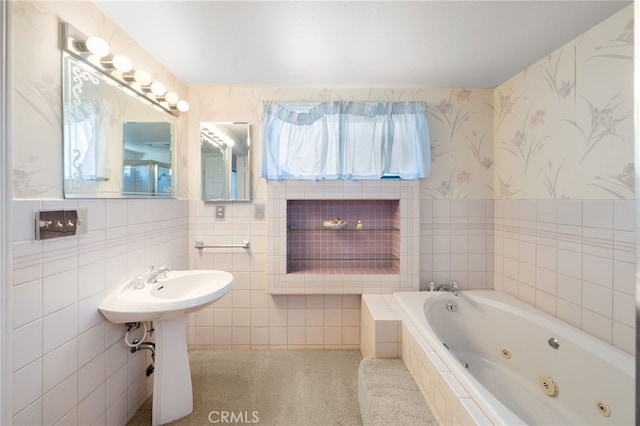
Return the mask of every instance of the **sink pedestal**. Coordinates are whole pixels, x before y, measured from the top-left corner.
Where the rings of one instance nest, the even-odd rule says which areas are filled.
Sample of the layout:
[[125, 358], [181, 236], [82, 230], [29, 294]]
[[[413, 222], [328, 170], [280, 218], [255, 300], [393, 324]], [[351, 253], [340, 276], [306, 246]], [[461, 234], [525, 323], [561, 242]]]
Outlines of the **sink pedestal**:
[[181, 315], [174, 319], [162, 320], [154, 322], [156, 337], [152, 416], [152, 426], [168, 423], [193, 413], [193, 395], [188, 353], [187, 335], [188, 315]]
[[105, 318], [115, 324], [125, 324], [134, 322], [153, 321], [156, 333], [154, 386], [153, 391], [152, 425], [165, 424], [193, 413], [193, 394], [188, 354], [187, 333], [188, 315], [211, 304], [231, 290], [233, 286], [233, 275], [225, 271], [213, 270], [168, 271], [165, 276], [140, 288], [137, 284], [137, 280], [128, 280], [112, 291], [108, 295], [98, 308]]

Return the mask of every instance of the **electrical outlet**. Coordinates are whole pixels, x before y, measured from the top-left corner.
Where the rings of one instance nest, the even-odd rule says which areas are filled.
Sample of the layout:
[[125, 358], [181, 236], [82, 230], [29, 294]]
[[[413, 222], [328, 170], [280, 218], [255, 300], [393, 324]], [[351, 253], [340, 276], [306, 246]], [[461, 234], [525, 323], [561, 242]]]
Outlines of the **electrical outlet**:
[[215, 218], [218, 219], [225, 219], [225, 205], [216, 205], [215, 208]]
[[254, 218], [257, 219], [264, 219], [265, 217], [265, 205], [263, 204], [255, 204], [254, 207]]

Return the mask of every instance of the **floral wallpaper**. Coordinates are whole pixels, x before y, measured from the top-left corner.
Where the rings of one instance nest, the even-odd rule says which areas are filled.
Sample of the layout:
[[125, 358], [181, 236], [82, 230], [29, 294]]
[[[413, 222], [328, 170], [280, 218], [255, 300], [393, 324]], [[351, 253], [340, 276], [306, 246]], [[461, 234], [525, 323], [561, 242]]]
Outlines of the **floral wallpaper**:
[[[588, 199], [634, 198], [633, 124], [633, 7], [629, 6], [494, 89], [436, 88], [396, 88], [382, 89], [242, 87], [206, 85], [188, 87], [191, 110], [179, 120], [178, 197], [200, 199], [199, 144], [198, 130], [200, 121], [249, 121], [252, 125], [253, 197], [266, 198], [265, 181], [259, 178], [261, 165], [260, 128], [262, 100], [298, 101], [343, 100], [378, 101], [424, 101], [428, 102], [427, 119], [430, 127], [432, 168], [431, 176], [419, 182], [423, 199], [456, 199], [565, 198]], [[14, 66], [14, 109], [13, 189], [15, 198], [62, 198], [60, 82], [60, 53], [57, 43], [58, 19], [70, 21], [83, 32], [101, 35], [118, 51], [126, 54], [179, 92], [186, 93], [187, 88], [159, 65], [87, 2], [37, 2], [23, 2], [14, 4], [14, 50], [18, 52]]]
[[496, 88], [493, 99], [495, 151], [495, 177], [494, 182], [495, 198], [508, 199], [629, 199], [635, 197], [634, 176], [633, 66], [633, 6], [629, 6], [539, 61]]
[[[446, 89], [422, 88], [418, 89], [318, 89], [222, 86], [203, 85], [192, 88], [190, 103], [193, 107], [189, 113], [190, 141], [200, 140], [197, 131], [200, 122], [213, 121], [249, 121], [252, 125], [252, 179], [253, 197], [264, 198], [266, 194], [264, 180], [260, 178], [261, 167], [260, 126], [263, 100], [308, 102], [334, 100], [383, 101], [425, 101], [429, 104], [426, 113], [430, 131], [432, 168], [431, 177], [421, 180], [421, 197], [439, 199], [454, 198], [492, 198], [493, 158], [492, 115], [492, 90]], [[200, 172], [198, 167], [189, 167], [189, 179], [190, 197], [198, 198], [200, 191]], [[199, 164], [199, 150], [193, 150], [188, 154], [192, 165]]]
[[[190, 141], [198, 140], [197, 130], [201, 121], [249, 121], [252, 125], [252, 164], [254, 197], [264, 198], [264, 182], [260, 177], [260, 136], [261, 102], [265, 100], [310, 102], [332, 100], [384, 101], [425, 101], [429, 104], [426, 113], [430, 129], [432, 174], [420, 183], [421, 199], [634, 199], [633, 72], [633, 7], [629, 6], [569, 43], [535, 63], [495, 89], [436, 88], [391, 89], [272, 88], [204, 85], [191, 88]], [[198, 198], [200, 192], [199, 169], [191, 166], [189, 180], [190, 198]], [[190, 164], [199, 164], [197, 148], [189, 153]]]
[[450, 89], [445, 91], [439, 97], [433, 96], [427, 112], [431, 134], [432, 176], [422, 182], [422, 198], [444, 199], [455, 198], [492, 198], [493, 152], [493, 135], [491, 123], [491, 99], [489, 90]]

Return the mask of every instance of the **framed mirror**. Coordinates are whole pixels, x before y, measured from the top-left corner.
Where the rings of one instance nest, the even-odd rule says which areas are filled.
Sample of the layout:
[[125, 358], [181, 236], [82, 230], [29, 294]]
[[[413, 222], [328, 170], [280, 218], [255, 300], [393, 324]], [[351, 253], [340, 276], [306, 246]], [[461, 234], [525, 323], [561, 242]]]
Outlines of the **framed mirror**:
[[147, 98], [96, 67], [63, 51], [63, 92], [64, 192], [65, 198], [122, 198], [173, 197], [174, 193], [172, 159], [174, 147], [176, 117]]
[[250, 201], [250, 125], [246, 122], [204, 122], [200, 124], [202, 176], [201, 180], [202, 192], [202, 199], [206, 201]]

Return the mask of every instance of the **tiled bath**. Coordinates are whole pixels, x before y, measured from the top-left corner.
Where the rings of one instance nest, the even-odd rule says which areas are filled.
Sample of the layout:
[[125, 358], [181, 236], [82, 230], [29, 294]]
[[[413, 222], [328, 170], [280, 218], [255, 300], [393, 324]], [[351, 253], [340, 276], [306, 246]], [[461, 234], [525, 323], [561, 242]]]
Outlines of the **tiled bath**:
[[439, 425], [488, 425], [493, 424], [449, 370], [433, 349], [420, 334], [418, 330], [396, 302], [392, 294], [387, 295], [363, 295], [361, 310], [361, 350], [363, 357], [388, 358], [401, 358], [412, 376]]

